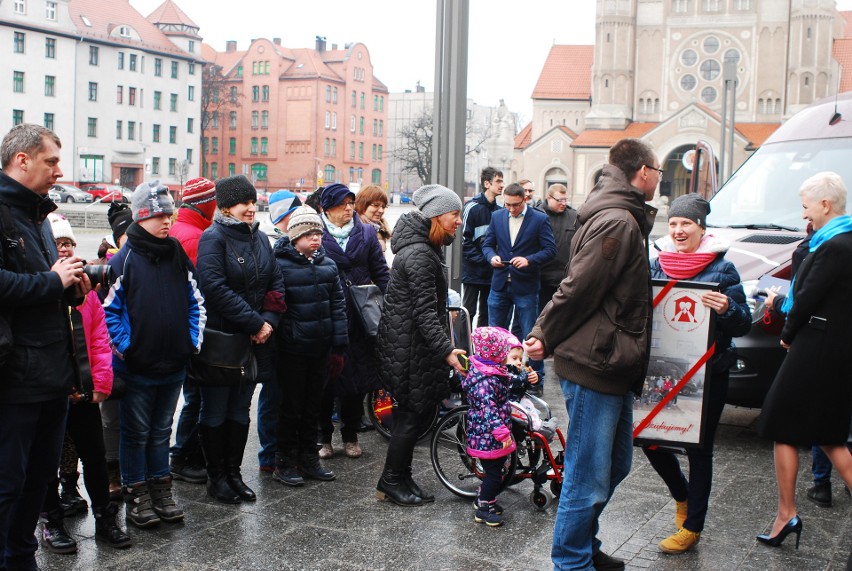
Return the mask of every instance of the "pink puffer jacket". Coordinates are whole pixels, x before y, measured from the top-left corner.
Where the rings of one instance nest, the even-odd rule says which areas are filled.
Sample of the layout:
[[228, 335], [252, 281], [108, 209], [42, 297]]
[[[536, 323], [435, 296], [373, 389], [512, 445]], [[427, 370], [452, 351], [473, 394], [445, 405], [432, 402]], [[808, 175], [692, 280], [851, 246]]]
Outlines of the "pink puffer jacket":
[[91, 291], [86, 297], [84, 303], [78, 307], [82, 317], [86, 342], [93, 381], [94, 391], [110, 395], [113, 384], [112, 353], [109, 334], [106, 325], [104, 311], [100, 299], [95, 291]]

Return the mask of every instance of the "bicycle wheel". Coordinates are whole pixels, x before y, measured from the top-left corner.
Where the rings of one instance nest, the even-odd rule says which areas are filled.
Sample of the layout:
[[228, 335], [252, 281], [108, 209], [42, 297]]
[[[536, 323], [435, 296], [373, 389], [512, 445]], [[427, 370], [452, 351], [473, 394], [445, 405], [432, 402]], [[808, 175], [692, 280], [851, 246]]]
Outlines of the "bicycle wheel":
[[[446, 414], [439, 422], [432, 436], [430, 451], [431, 462], [438, 478], [444, 486], [454, 494], [463, 498], [475, 498], [485, 473], [479, 460], [468, 455], [466, 442], [467, 406], [462, 406]], [[501, 485], [501, 491], [511, 482], [517, 463], [517, 452], [506, 457], [503, 469], [503, 479]]]
[[[390, 392], [382, 389], [377, 389], [367, 395], [367, 413], [370, 420], [379, 434], [388, 439], [390, 438], [393, 425], [393, 411], [394, 401]], [[420, 441], [430, 434], [432, 429], [436, 422], [440, 412], [440, 406], [435, 408], [433, 414], [424, 420], [424, 424], [418, 436], [418, 441]]]

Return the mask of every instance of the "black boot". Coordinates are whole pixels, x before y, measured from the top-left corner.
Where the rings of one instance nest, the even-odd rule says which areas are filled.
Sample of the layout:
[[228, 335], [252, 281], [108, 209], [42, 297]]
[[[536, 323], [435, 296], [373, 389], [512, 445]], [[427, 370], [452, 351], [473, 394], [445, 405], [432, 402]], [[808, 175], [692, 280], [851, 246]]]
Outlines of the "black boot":
[[297, 468], [296, 460], [296, 452], [291, 452], [276, 458], [276, 467], [273, 473], [273, 478], [278, 481], [288, 486], [295, 487], [304, 485], [304, 480]]
[[171, 457], [170, 466], [170, 471], [174, 479], [195, 484], [202, 484], [206, 482], [207, 476], [203, 455], [201, 449], [198, 426], [197, 424], [179, 452]]
[[434, 502], [435, 498], [434, 495], [430, 494], [421, 488], [412, 478], [412, 468], [409, 464], [403, 472], [403, 480], [408, 488], [413, 494], [421, 499], [423, 503], [429, 503]]
[[333, 471], [323, 466], [322, 467], [317, 450], [310, 452], [303, 452], [300, 454], [298, 470], [304, 477], [324, 481], [331, 481], [335, 480], [336, 476]]
[[61, 473], [59, 478], [61, 490], [60, 493], [60, 504], [66, 517], [74, 515], [78, 513], [85, 513], [88, 509], [88, 505], [85, 499], [80, 496], [77, 486], [79, 473], [75, 472]]
[[832, 506], [832, 497], [831, 482], [823, 482], [816, 484], [807, 491], [807, 498], [818, 506], [828, 508]]
[[42, 535], [42, 543], [46, 546], [48, 550], [54, 553], [63, 554], [75, 553], [77, 550], [77, 543], [68, 533], [64, 526], [63, 517], [63, 510], [60, 508], [52, 511], [47, 514], [47, 519], [43, 526]]
[[422, 506], [423, 504], [421, 497], [416, 496], [408, 487], [405, 482], [403, 473], [392, 469], [385, 468], [379, 481], [376, 487], [376, 496], [380, 501], [389, 500], [398, 505], [407, 507], [414, 506]]
[[227, 482], [225, 468], [225, 424], [215, 427], [199, 424], [202, 447], [206, 461], [207, 479], [206, 487], [208, 495], [223, 503], [231, 504], [240, 503], [240, 497]]
[[119, 548], [126, 548], [132, 545], [131, 538], [117, 525], [116, 521], [117, 507], [111, 503], [107, 507], [103, 508], [93, 507], [92, 511], [95, 519], [95, 535], [96, 539], [106, 540], [112, 547]]
[[241, 475], [241, 466], [247, 441], [249, 429], [249, 424], [241, 424], [228, 419], [225, 423], [227, 437], [227, 452], [226, 456], [227, 472], [226, 480], [231, 487], [239, 496], [244, 501], [256, 501], [256, 493], [243, 482]]
[[146, 528], [156, 526], [161, 522], [160, 518], [153, 508], [147, 482], [142, 481], [123, 488], [124, 499], [126, 503], [126, 517], [127, 521], [140, 528]]
[[153, 510], [163, 521], [172, 522], [180, 521], [184, 519], [184, 511], [177, 506], [173, 497], [172, 482], [172, 478], [170, 475], [162, 478], [154, 478], [148, 481]]

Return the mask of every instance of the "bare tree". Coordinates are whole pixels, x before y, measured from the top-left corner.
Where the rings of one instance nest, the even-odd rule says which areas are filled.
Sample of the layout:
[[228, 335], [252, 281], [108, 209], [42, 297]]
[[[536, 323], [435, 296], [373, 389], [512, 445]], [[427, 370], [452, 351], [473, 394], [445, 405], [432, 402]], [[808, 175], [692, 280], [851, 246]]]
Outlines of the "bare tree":
[[[399, 145], [392, 153], [393, 157], [401, 163], [401, 172], [416, 174], [423, 184], [431, 183], [433, 131], [433, 114], [431, 109], [427, 109], [421, 114], [399, 130]], [[469, 118], [466, 123], [465, 137], [466, 143], [465, 155], [480, 151], [484, 143], [491, 136], [491, 121], [486, 122], [484, 126], [473, 127]]]
[[[228, 112], [239, 107], [242, 95], [232, 96], [229, 82], [223, 73], [222, 67], [214, 64], [207, 64], [204, 68], [202, 79], [201, 110], [201, 130], [200, 134], [202, 141], [211, 134], [215, 135], [220, 127], [220, 122], [228, 120]], [[208, 164], [208, 152], [202, 145], [202, 165]]]

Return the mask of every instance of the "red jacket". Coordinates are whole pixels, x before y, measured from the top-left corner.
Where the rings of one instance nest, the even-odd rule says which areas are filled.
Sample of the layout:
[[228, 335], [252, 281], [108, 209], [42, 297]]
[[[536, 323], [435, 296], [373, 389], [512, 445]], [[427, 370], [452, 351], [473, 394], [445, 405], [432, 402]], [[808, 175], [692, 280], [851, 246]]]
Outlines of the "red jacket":
[[199, 240], [203, 231], [211, 225], [212, 221], [206, 218], [196, 211], [190, 208], [183, 207], [178, 209], [177, 217], [170, 231], [170, 236], [174, 237], [180, 242], [194, 266], [197, 261]]
[[78, 307], [82, 318], [87, 349], [93, 382], [94, 391], [110, 395], [113, 384], [112, 353], [109, 334], [106, 325], [104, 311], [98, 295], [95, 291], [91, 291], [86, 297], [83, 304]]

